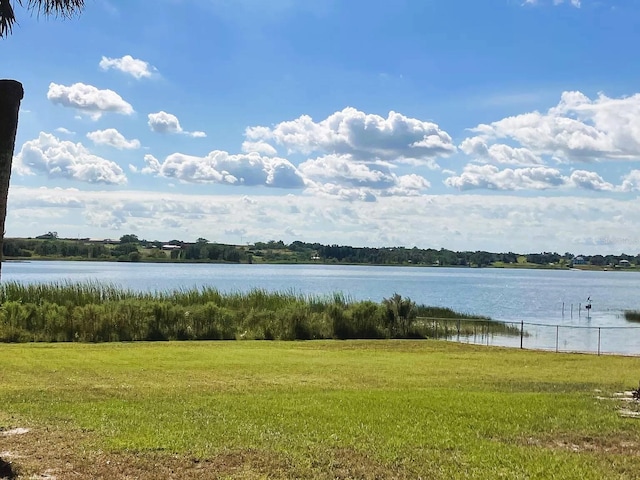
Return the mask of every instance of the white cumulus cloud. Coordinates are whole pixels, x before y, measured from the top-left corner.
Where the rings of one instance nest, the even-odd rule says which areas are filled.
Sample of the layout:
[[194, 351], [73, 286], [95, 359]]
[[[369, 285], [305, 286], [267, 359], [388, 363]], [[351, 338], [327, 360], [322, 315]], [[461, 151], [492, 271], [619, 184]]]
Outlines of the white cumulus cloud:
[[201, 131], [190, 132], [183, 130], [178, 119], [175, 115], [162, 111], [154, 113], [150, 113], [148, 116], [148, 124], [152, 131], [163, 134], [185, 134], [197, 138], [202, 138], [206, 137], [206, 133]]
[[595, 172], [593, 172], [582, 170], [574, 170], [569, 177], [569, 182], [576, 187], [597, 191], [612, 191], [616, 190], [616, 187], [610, 183], [605, 181], [600, 175]]
[[149, 64], [149, 63], [139, 59], [134, 58], [130, 55], [126, 55], [120, 58], [111, 58], [103, 56], [99, 64], [100, 68], [103, 70], [115, 69], [133, 76], [134, 78], [139, 79], [150, 77], [156, 69]]
[[279, 188], [304, 188], [304, 180], [294, 165], [285, 159], [276, 157], [264, 157], [257, 153], [241, 154], [234, 155], [227, 152], [217, 150], [210, 152], [206, 157], [200, 157], [176, 153], [169, 155], [162, 163], [150, 154], [145, 156], [146, 167], [140, 170], [144, 173], [155, 174], [163, 177], [176, 179], [186, 183], [215, 183], [233, 185], [256, 186], [260, 185]]
[[[560, 4], [568, 3], [574, 7], [579, 8], [581, 7], [581, 0], [553, 0], [553, 5], [562, 5]], [[525, 0], [524, 5], [538, 5], [541, 3], [545, 3], [538, 0]]]
[[575, 170], [569, 175], [564, 175], [557, 169], [544, 166], [539, 166], [513, 169], [509, 168], [501, 169], [493, 165], [482, 165], [470, 164], [465, 166], [461, 175], [453, 175], [445, 179], [445, 185], [462, 190], [482, 189], [497, 190], [543, 190], [562, 187], [571, 187], [594, 191], [607, 191], [612, 192], [624, 190], [623, 186], [616, 186], [604, 180], [598, 173], [584, 170]]
[[640, 191], [640, 170], [634, 169], [623, 177], [622, 185], [621, 183], [620, 189], [623, 191]]
[[481, 189], [500, 190], [522, 190], [526, 189], [541, 190], [560, 186], [565, 184], [565, 179], [559, 170], [544, 166], [512, 169], [508, 168], [501, 170], [493, 165], [482, 165], [468, 164], [461, 175], [448, 177], [445, 181], [445, 185], [461, 190]]
[[377, 198], [375, 194], [372, 190], [367, 188], [349, 187], [332, 183], [325, 183], [312, 185], [308, 190], [313, 196], [337, 199], [342, 201], [377, 202]]
[[146, 154], [144, 157], [144, 161], [146, 166], [139, 171], [144, 174], [153, 174], [155, 175], [160, 174], [161, 168], [161, 164], [157, 158], [150, 154]]
[[373, 201], [378, 195], [386, 196], [390, 195], [407, 196], [418, 195], [423, 191], [430, 187], [430, 183], [422, 177], [416, 174], [399, 176], [392, 172], [388, 164], [379, 164], [354, 160], [350, 155], [327, 155], [301, 163], [298, 168], [300, 172], [305, 178], [310, 192], [322, 194], [328, 196], [335, 196], [348, 200], [358, 200]]
[[265, 142], [256, 142], [244, 141], [242, 145], [242, 151], [245, 153], [249, 153], [256, 152], [268, 156], [277, 156], [277, 150], [271, 145]]
[[113, 128], [102, 130], [98, 130], [87, 133], [87, 139], [88, 138], [97, 145], [107, 145], [121, 150], [126, 149], [136, 149], [140, 148], [140, 142], [136, 139], [128, 140], [117, 130]]
[[100, 118], [103, 113], [111, 112], [126, 115], [130, 115], [134, 113], [133, 107], [115, 92], [107, 89], [101, 90], [94, 86], [81, 83], [76, 83], [70, 86], [60, 85], [52, 82], [49, 86], [47, 98], [55, 104], [59, 104], [66, 107], [74, 108], [96, 120]]
[[539, 165], [543, 163], [542, 159], [526, 148], [515, 148], [505, 144], [497, 144], [487, 145], [486, 140], [480, 136], [466, 138], [460, 146], [460, 150], [470, 156], [476, 157], [476, 159], [485, 161], [489, 163], [517, 165], [526, 166]]
[[114, 184], [124, 184], [128, 181], [123, 171], [115, 162], [93, 155], [80, 143], [75, 143], [68, 141], [62, 141], [50, 134], [41, 132], [38, 138], [25, 142], [15, 159], [16, 171], [22, 175], [45, 174], [52, 178], [62, 178], [91, 183]]
[[[564, 92], [558, 105], [550, 109], [546, 113], [532, 112], [510, 117], [488, 124], [482, 124], [472, 130], [478, 133], [481, 140], [489, 143], [501, 139], [508, 139], [535, 157], [548, 157], [560, 162], [589, 162], [601, 160], [636, 160], [640, 155], [640, 94], [622, 98], [611, 98], [601, 93], [596, 99], [591, 99], [580, 92]], [[477, 154], [479, 149], [483, 148], [477, 137], [464, 140], [461, 147], [468, 154]], [[485, 148], [490, 152], [492, 145]], [[491, 156], [489, 152], [484, 156]]]
[[313, 160], [309, 160], [300, 164], [298, 168], [305, 177], [320, 182], [330, 182], [357, 187], [368, 187], [378, 189], [382, 189], [391, 187], [395, 185], [397, 178], [392, 174], [387, 166], [382, 166], [370, 165], [360, 162], [355, 161], [348, 155], [327, 155]]
[[393, 162], [420, 163], [433, 166], [435, 158], [452, 154], [457, 150], [449, 134], [442, 130], [437, 124], [407, 117], [393, 111], [385, 118], [378, 115], [364, 113], [354, 108], [348, 107], [331, 115], [320, 122], [315, 122], [310, 116], [304, 115], [294, 120], [280, 123], [273, 127], [248, 127], [245, 133], [247, 140], [251, 142], [266, 142], [286, 147], [288, 151], [309, 154], [313, 152], [338, 155], [350, 155], [359, 160], [370, 160], [379, 159]]
[[59, 127], [55, 129], [56, 132], [67, 135], [75, 135], [75, 132], [63, 127]]

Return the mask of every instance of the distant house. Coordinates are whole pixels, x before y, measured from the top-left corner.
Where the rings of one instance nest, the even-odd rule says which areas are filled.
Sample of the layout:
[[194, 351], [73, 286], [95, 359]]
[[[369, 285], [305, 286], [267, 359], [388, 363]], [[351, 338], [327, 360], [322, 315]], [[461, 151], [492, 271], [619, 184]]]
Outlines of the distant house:
[[178, 250], [182, 248], [180, 245], [166, 244], [164, 245], [162, 245], [162, 250], [167, 250], [169, 251], [174, 250]]
[[48, 233], [34, 237], [37, 239], [46, 240], [53, 240], [58, 239], [58, 233], [56, 232], [48, 232]]
[[586, 265], [586, 261], [583, 256], [578, 256], [573, 259], [573, 265]]
[[619, 266], [622, 267], [627, 268], [631, 266], [630, 262], [627, 260], [624, 259], [619, 261]]

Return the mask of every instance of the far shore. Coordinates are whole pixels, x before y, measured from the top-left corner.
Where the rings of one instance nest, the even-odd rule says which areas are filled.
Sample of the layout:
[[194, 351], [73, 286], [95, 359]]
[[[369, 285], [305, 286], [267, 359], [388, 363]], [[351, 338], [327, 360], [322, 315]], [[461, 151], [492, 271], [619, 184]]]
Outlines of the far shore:
[[480, 266], [472, 265], [442, 265], [406, 263], [368, 263], [340, 262], [316, 260], [302, 261], [267, 261], [237, 262], [209, 260], [195, 260], [151, 258], [143, 258], [134, 261], [117, 258], [101, 258], [36, 256], [26, 258], [25, 257], [4, 257], [3, 262], [19, 263], [34, 262], [46, 262], [53, 261], [74, 262], [142, 263], [151, 264], [220, 264], [287, 265], [360, 266], [391, 267], [424, 268], [487, 269], [508, 269], [592, 271], [631, 272], [640, 272], [640, 267], [636, 266], [625, 267], [613, 266], [580, 265], [572, 266], [560, 264], [543, 265], [528, 263], [507, 263], [497, 262], [493, 264]]

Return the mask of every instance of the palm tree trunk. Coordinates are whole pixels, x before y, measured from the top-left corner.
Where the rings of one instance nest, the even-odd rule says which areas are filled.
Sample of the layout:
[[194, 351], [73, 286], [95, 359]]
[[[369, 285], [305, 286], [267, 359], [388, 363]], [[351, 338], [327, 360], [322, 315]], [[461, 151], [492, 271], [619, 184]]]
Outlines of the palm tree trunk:
[[17, 129], [19, 106], [24, 94], [22, 84], [14, 80], [0, 80], [0, 272], [1, 270], [1, 261], [2, 257], [8, 194], [10, 177]]

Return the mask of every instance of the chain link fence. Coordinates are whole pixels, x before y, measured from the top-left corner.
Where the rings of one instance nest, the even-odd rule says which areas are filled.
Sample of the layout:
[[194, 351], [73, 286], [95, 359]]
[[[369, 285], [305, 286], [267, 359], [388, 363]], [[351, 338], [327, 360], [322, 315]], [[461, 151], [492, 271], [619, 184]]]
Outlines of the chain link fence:
[[422, 329], [429, 337], [439, 339], [464, 343], [493, 346], [502, 346], [526, 349], [573, 353], [640, 355], [640, 326], [605, 326], [550, 324], [520, 321], [504, 322], [479, 320], [437, 318], [423, 318], [417, 319]]

